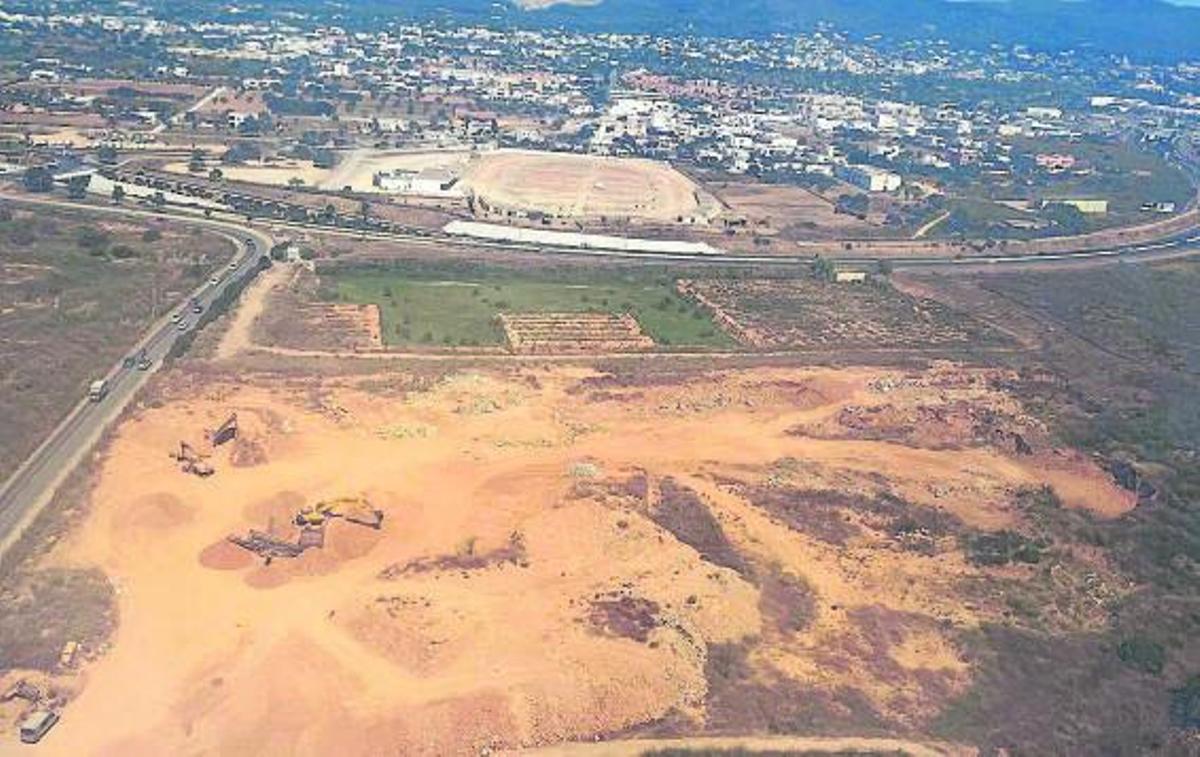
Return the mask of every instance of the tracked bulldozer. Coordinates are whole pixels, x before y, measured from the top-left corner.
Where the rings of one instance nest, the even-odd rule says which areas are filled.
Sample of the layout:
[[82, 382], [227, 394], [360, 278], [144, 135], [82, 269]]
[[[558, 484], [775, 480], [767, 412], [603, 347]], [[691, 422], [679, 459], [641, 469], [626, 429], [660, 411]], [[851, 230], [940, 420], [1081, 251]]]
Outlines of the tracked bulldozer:
[[180, 470], [203, 478], [210, 476], [214, 473], [214, 468], [190, 445], [186, 441], [181, 441], [178, 450], [169, 455], [179, 463]]
[[296, 525], [305, 528], [318, 528], [324, 526], [330, 519], [339, 518], [351, 523], [375, 529], [381, 528], [384, 516], [383, 511], [372, 508], [366, 497], [343, 497], [322, 501], [300, 510], [296, 515], [294, 521]]

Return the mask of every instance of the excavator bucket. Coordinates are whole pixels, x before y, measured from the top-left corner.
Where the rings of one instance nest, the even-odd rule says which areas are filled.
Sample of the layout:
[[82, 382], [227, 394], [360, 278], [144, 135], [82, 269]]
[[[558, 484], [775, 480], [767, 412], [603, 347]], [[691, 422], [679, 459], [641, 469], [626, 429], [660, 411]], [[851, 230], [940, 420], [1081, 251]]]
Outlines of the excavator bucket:
[[364, 513], [352, 514], [345, 514], [343, 517], [346, 521], [378, 530], [381, 528], [384, 516], [383, 511], [372, 509]]

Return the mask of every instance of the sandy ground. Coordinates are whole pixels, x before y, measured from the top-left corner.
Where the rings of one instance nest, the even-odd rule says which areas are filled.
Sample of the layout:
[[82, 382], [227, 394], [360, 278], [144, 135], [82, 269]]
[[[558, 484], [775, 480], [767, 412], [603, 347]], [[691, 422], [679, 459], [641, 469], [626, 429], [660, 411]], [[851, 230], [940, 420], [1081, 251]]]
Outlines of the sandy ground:
[[[304, 182], [304, 186], [329, 191], [339, 191], [349, 185], [355, 192], [372, 193], [381, 191], [372, 184], [376, 172], [400, 169], [419, 170], [429, 167], [446, 168], [457, 171], [462, 171], [471, 155], [466, 151], [429, 151], [413, 152], [360, 149], [345, 154], [333, 169], [319, 168], [310, 162], [286, 158], [233, 166], [219, 166], [226, 178], [230, 180], [284, 187], [293, 179], [297, 178]], [[184, 161], [166, 164], [162, 167], [165, 171], [188, 175], [188, 163]]]
[[503, 209], [541, 212], [563, 217], [589, 218], [620, 217], [666, 222], [676, 221], [679, 216], [694, 217], [709, 212], [707, 195], [688, 178], [666, 164], [648, 160], [607, 158], [581, 155], [513, 150], [499, 150], [482, 156], [470, 166], [462, 182], [490, 205]]
[[[860, 234], [871, 228], [870, 224], [850, 215], [835, 213], [833, 203], [804, 188], [786, 185], [776, 185], [753, 182], [727, 182], [712, 185], [712, 190], [728, 208], [727, 214], [735, 218], [743, 218], [759, 233], [789, 233], [797, 239], [819, 232], [837, 232], [849, 236]], [[814, 225], [810, 230], [802, 227], [805, 223]]]
[[[954, 546], [921, 553], [900, 549], [853, 508], [842, 515], [857, 531], [839, 544], [787, 523], [747, 492], [813, 489], [901, 495], [914, 512], [950, 514], [974, 529], [1021, 525], [1013, 494], [1021, 487], [1051, 484], [1074, 506], [1110, 517], [1133, 505], [1094, 465], [1077, 457], [1062, 465], [1052, 452], [1019, 457], [982, 445], [917, 446], [918, 440], [868, 440], [830, 433], [841, 411], [948, 386], [941, 375], [895, 376], [864, 370], [744, 369], [673, 380], [628, 381], [580, 367], [547, 366], [429, 376], [390, 374], [338, 379], [239, 376], [209, 381], [176, 372], [163, 378], [162, 397], [119, 428], [104, 460], [89, 519], [50, 555], [56, 564], [101, 566], [117, 587], [120, 623], [110, 653], [80, 673], [83, 689], [38, 754], [463, 754], [585, 741], [679, 712], [703, 726], [710, 686], [705, 664], [716, 646], [756, 642], [749, 660], [760, 675], [816, 694], [854, 689], [890, 722], [915, 726], [971, 681], [971, 669], [955, 645], [954, 629], [974, 626], [994, 610], [960, 601], [953, 581], [978, 572]], [[324, 548], [266, 565], [225, 539], [253, 527], [294, 537], [289, 520], [298, 507], [325, 498], [362, 494], [387, 515], [379, 532], [340, 521], [330, 524]], [[211, 453], [216, 475], [201, 479], [180, 473], [166, 454], [180, 439], [199, 440], [233, 409], [240, 415], [243, 437]], [[791, 595], [778, 589], [783, 574], [807, 585], [804, 622], [781, 622]], [[1004, 404], [990, 389], [977, 388], [971, 401]]]
[[[314, 187], [322, 184], [331, 175], [329, 170], [315, 167], [310, 161], [286, 160], [230, 166], [223, 165], [217, 166], [228, 180], [287, 187], [293, 178], [299, 178], [307, 187]], [[173, 162], [162, 166], [162, 170], [173, 173], [189, 175], [188, 162]], [[200, 175], [207, 175], [209, 168], [207, 167]]]
[[426, 151], [382, 151], [363, 149], [343, 155], [342, 159], [320, 184], [320, 188], [330, 191], [340, 191], [347, 185], [357, 192], [381, 192], [372, 184], [376, 172], [401, 169], [418, 171], [427, 168], [444, 168], [457, 172], [462, 171], [473, 154], [464, 150]]
[[267, 297], [274, 288], [286, 286], [299, 273], [300, 269], [277, 264], [262, 273], [244, 290], [232, 317], [228, 329], [223, 333], [216, 350], [216, 358], [221, 359], [229, 359], [252, 348], [252, 328], [254, 323], [265, 310]]

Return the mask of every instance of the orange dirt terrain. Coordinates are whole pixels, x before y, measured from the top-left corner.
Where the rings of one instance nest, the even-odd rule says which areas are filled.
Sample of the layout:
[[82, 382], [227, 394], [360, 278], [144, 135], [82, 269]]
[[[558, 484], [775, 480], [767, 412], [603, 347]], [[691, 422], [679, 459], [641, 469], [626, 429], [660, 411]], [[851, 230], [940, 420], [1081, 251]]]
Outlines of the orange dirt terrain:
[[[107, 653], [84, 667], [62, 721], [38, 749], [51, 754], [465, 754], [643, 735], [670, 736], [896, 732], [919, 739], [940, 708], [971, 686], [974, 666], [959, 643], [960, 633], [1007, 617], [1008, 605], [978, 588], [989, 581], [1036, 582], [1039, 568], [1025, 563], [975, 560], [963, 545], [1003, 533], [1014, 539], [1030, 534], [1029, 501], [1051, 499], [1082, 517], [1111, 518], [1133, 508], [1135, 500], [1089, 459], [1052, 447], [1047, 433], [1003, 388], [1010, 374], [942, 365], [926, 370], [754, 368], [656, 373], [559, 365], [465, 370], [432, 377], [393, 373], [333, 378], [167, 374], [146, 404], [118, 428], [105, 454], [86, 519], [45, 558], [51, 566], [100, 568], [116, 588], [119, 622]], [[338, 517], [327, 522], [323, 546], [267, 562], [226, 539], [255, 529], [295, 544], [299, 509], [338, 497], [362, 497], [384, 514], [379, 530]], [[1061, 581], [1050, 588], [1058, 626], [1084, 630], [1103, 617], [1105, 600], [1127, 590], [1099, 556], [1085, 551], [1055, 555], [1064, 572], [1088, 573], [1090, 594], [1073, 613], [1074, 588]], [[188, 475], [167, 454], [191, 439], [216, 471], [211, 477]], [[240, 437], [214, 450], [200, 440], [235, 410]]]

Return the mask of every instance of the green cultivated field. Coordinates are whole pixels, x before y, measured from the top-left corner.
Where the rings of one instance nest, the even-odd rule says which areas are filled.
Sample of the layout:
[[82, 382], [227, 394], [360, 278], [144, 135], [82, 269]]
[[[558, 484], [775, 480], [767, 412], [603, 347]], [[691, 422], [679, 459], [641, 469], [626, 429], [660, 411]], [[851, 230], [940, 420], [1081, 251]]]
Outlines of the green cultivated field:
[[380, 305], [384, 341], [393, 345], [481, 346], [502, 344], [503, 336], [495, 317], [501, 313], [580, 312], [633, 314], [648, 335], [662, 346], [722, 348], [734, 346], [734, 341], [711, 321], [707, 313], [675, 293], [673, 280], [664, 278], [578, 274], [549, 276], [484, 270], [470, 273], [441, 274], [397, 268], [323, 273], [324, 297], [337, 301]]

